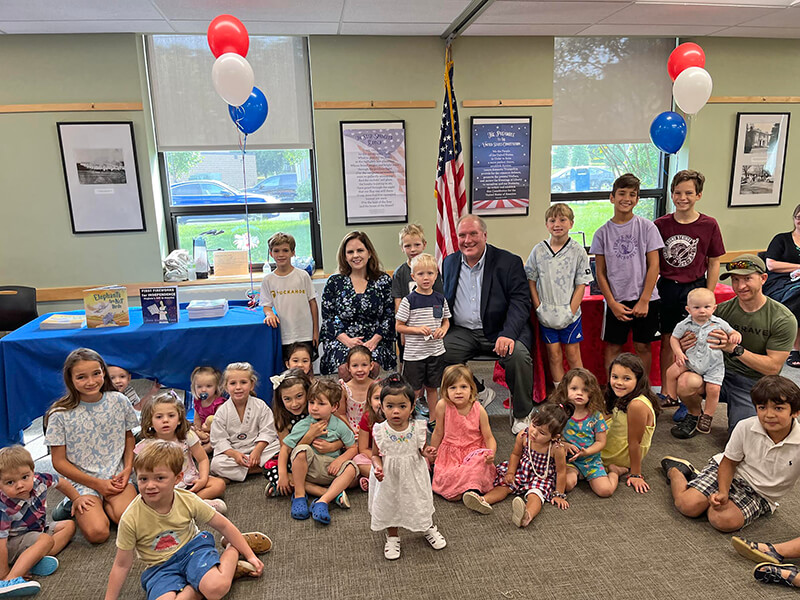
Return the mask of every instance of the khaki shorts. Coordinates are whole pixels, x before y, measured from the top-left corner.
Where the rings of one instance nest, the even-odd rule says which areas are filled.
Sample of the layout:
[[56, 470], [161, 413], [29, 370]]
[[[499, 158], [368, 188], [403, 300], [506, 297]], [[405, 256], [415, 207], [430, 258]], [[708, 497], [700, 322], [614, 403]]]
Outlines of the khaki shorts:
[[329, 485], [337, 477], [342, 474], [349, 465], [353, 465], [354, 469], [353, 474], [359, 471], [356, 465], [352, 460], [345, 461], [340, 467], [336, 475], [330, 475], [327, 470], [329, 465], [337, 458], [326, 455], [317, 453], [310, 445], [300, 444], [292, 451], [290, 460], [294, 462], [295, 457], [302, 452], [306, 452], [306, 459], [308, 463], [308, 471], [306, 477], [306, 481], [320, 485]]
[[7, 537], [8, 564], [10, 565], [16, 561], [22, 553], [33, 545], [43, 533], [48, 533], [49, 529], [44, 532], [40, 532], [30, 531], [19, 535]]

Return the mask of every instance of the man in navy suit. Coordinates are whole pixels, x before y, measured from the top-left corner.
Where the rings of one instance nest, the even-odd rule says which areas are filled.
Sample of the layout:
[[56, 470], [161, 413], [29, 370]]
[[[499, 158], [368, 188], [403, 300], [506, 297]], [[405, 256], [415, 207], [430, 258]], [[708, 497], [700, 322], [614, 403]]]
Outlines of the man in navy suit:
[[458, 220], [457, 229], [459, 251], [446, 257], [443, 264], [444, 293], [453, 316], [451, 326], [444, 339], [446, 350], [444, 361], [447, 365], [464, 363], [476, 355], [494, 353], [506, 371], [506, 379], [511, 393], [514, 421], [512, 432], [517, 433], [527, 426], [533, 406], [533, 375], [530, 351], [533, 337], [530, 325], [531, 302], [528, 284], [521, 259], [509, 252], [487, 244], [487, 225], [480, 217], [468, 214]]

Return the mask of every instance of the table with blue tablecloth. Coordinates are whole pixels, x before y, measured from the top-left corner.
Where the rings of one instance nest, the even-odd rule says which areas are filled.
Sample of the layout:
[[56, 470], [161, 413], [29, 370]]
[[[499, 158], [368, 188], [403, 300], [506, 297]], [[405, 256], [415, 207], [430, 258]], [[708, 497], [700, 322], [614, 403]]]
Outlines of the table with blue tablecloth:
[[[136, 377], [156, 380], [164, 386], [190, 390], [190, 374], [197, 365], [210, 365], [222, 370], [230, 363], [240, 361], [250, 362], [261, 379], [255, 394], [271, 403], [272, 392], [268, 378], [283, 369], [280, 332], [263, 323], [263, 312], [231, 303], [230, 311], [222, 318], [190, 320], [185, 308], [181, 308], [179, 322], [172, 324], [143, 324], [141, 309], [135, 306], [130, 309], [130, 326], [120, 327], [65, 330], [39, 330], [39, 323], [50, 315], [44, 315], [0, 339], [0, 447], [21, 442], [21, 430], [46, 412], [48, 407], [66, 391], [61, 370], [67, 355], [76, 348], [87, 347], [96, 351], [110, 364], [126, 368]], [[82, 314], [82, 310], [67, 314]]]

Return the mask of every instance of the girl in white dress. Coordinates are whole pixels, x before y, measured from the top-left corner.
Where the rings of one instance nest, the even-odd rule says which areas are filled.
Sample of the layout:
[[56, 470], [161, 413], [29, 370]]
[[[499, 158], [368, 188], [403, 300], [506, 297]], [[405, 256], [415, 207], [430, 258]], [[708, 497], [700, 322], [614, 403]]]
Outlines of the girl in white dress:
[[427, 427], [425, 421], [413, 420], [415, 397], [412, 387], [398, 374], [393, 374], [384, 379], [381, 394], [381, 408], [387, 420], [373, 426], [373, 439], [372, 470], [370, 476], [368, 505], [371, 516], [371, 530], [376, 531], [387, 529], [384, 556], [391, 561], [400, 557], [400, 547], [399, 528], [425, 533], [425, 537], [434, 549], [439, 550], [446, 546], [446, 541], [433, 522], [433, 498], [427, 458], [433, 459], [437, 450], [426, 444]]

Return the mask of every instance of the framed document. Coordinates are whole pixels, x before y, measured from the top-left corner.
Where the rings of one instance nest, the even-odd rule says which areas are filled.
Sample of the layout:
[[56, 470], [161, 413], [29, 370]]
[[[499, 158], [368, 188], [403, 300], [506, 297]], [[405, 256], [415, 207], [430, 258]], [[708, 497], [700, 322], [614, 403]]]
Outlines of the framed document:
[[528, 214], [530, 201], [531, 127], [532, 120], [530, 116], [497, 118], [471, 117], [471, 156], [472, 164], [470, 184], [471, 194], [471, 212], [483, 216], [512, 216]]
[[373, 121], [363, 122], [341, 121], [340, 125], [342, 149], [346, 225], [382, 223], [404, 223], [408, 222], [405, 140], [404, 121]]

